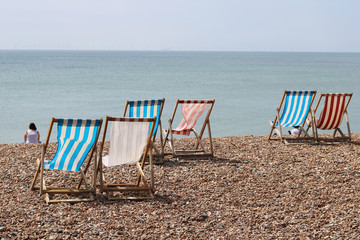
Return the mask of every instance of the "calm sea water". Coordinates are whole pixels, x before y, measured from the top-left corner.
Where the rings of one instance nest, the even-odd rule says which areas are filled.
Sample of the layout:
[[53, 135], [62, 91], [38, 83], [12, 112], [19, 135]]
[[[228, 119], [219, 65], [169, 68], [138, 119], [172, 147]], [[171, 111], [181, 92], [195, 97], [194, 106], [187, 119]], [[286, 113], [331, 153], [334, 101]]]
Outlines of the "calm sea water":
[[318, 90], [318, 92], [353, 92], [354, 96], [348, 110], [352, 132], [360, 132], [360, 99], [359, 92], [360, 70], [360, 53], [263, 53], [241, 52], [179, 52], [107, 51], [0, 51], [0, 100], [1, 118], [0, 143], [10, 143], [23, 142], [23, 135], [30, 122], [35, 122], [41, 134], [41, 141], [45, 140], [51, 117], [84, 118], [103, 118], [107, 115], [121, 116], [126, 100], [166, 98], [162, 121], [166, 128], [177, 98], [194, 99], [217, 99], [210, 119], [213, 136], [259, 135], [267, 135], [270, 129], [268, 121], [275, 117], [275, 109], [279, 104], [284, 90]]

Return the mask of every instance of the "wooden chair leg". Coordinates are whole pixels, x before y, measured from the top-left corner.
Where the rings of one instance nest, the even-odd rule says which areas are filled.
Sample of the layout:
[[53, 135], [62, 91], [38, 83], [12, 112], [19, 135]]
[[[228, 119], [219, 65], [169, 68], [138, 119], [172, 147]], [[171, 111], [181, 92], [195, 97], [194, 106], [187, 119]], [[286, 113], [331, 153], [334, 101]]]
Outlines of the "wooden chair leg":
[[33, 179], [32, 183], [30, 187], [30, 190], [34, 190], [36, 189], [35, 187], [36, 181], [39, 175], [41, 164], [40, 159], [37, 159], [37, 169]]
[[348, 136], [351, 141], [351, 133], [350, 129], [349, 118], [347, 112], [348, 111], [345, 111], [345, 115], [347, 126], [348, 132]]
[[208, 129], [209, 139], [210, 149], [211, 155], [214, 155], [213, 146], [212, 141], [211, 130], [210, 125], [210, 121], [208, 121]]
[[173, 137], [172, 131], [171, 120], [169, 120], [169, 127], [168, 131], [170, 135], [170, 140], [169, 144], [172, 151], [173, 156], [175, 156], [174, 142]]

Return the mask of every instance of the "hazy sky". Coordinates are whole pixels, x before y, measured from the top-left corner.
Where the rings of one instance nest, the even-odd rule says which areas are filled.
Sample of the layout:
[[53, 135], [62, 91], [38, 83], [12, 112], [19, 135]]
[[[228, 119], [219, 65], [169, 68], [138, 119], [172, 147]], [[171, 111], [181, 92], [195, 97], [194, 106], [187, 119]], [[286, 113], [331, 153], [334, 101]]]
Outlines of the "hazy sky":
[[115, 50], [153, 50], [168, 49], [180, 51], [184, 50], [217, 51], [303, 51], [360, 52], [360, 0], [354, 0], [170, 0], [34, 0], [30, 1], [18, 0], [0, 0], [0, 49], [79, 49], [90, 50], [94, 49]]

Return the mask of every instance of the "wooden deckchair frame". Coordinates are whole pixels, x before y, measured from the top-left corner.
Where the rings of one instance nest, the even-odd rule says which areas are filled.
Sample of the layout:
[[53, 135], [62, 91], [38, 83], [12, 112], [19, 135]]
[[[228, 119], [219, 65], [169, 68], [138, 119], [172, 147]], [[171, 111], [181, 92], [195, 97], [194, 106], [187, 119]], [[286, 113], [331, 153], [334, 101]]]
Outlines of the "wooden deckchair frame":
[[[282, 110], [282, 106], [285, 99], [287, 93], [293, 91], [289, 91], [285, 90], [279, 105], [276, 109], [276, 113], [275, 118], [273, 122], [270, 120], [269, 122], [271, 126], [271, 129], [269, 135], [269, 140], [275, 140], [280, 139], [280, 141], [285, 143], [288, 144], [290, 140], [291, 141], [308, 140], [315, 140], [315, 135], [314, 131], [315, 131], [314, 127], [312, 127], [313, 137], [311, 137], [308, 133], [308, 127], [305, 131], [304, 127], [306, 122], [306, 120], [299, 126], [299, 132], [296, 137], [296, 138], [284, 136], [282, 132], [282, 127], [280, 121], [280, 111]], [[310, 117], [312, 120], [312, 112], [311, 107], [315, 98], [317, 91], [313, 91], [314, 93], [311, 100], [309, 110], [305, 118], [305, 120], [308, 116], [310, 113]], [[272, 134], [274, 130], [279, 137], [279, 138], [275, 137], [274, 138]], [[301, 136], [302, 131], [305, 135], [305, 137], [301, 137]], [[278, 120], [278, 128], [276, 128], [276, 123]]]
[[[155, 124], [156, 120], [156, 117], [152, 118], [118, 118], [106, 116], [104, 131], [102, 140], [100, 144], [98, 165], [96, 170], [99, 174], [100, 182], [100, 191], [106, 193], [107, 199], [110, 200], [138, 200], [153, 199], [154, 185], [153, 156], [152, 158], [152, 146], [151, 142]], [[144, 152], [141, 158], [141, 163], [137, 162], [136, 165], [138, 171], [136, 183], [107, 183], [103, 170], [102, 158], [102, 154], [106, 137], [107, 130], [109, 121], [126, 121], [153, 122], [152, 126], [150, 130]], [[112, 192], [131, 192], [142, 193], [146, 196], [139, 196], [136, 194], [133, 196], [112, 196]], [[150, 171], [149, 175], [149, 180], [144, 171], [145, 162], [148, 155], [149, 157], [149, 167]], [[144, 186], [140, 185], [142, 182]]]
[[[315, 115], [316, 111], [317, 111], [322, 99], [326, 99], [324, 98], [331, 93], [321, 93], [316, 105], [315, 109], [313, 111], [313, 116], [311, 124], [314, 126], [315, 130], [315, 136], [317, 141], [326, 141], [330, 142], [337, 141], [351, 141], [351, 135], [349, 119], [347, 111], [347, 108], [353, 95], [353, 93], [343, 93], [346, 95], [345, 98], [345, 104], [343, 116], [340, 116], [342, 120], [345, 114], [345, 116], [348, 133], [347, 137], [339, 127], [338, 127], [334, 129], [329, 129], [329, 131], [334, 130], [333, 135], [332, 133], [332, 138], [320, 137], [319, 138], [317, 123]], [[336, 135], [337, 131], [340, 135], [340, 137], [337, 137]], [[319, 129], [323, 131], [328, 131], [326, 130], [325, 130]]]
[[[214, 155], [210, 123], [210, 116], [216, 99], [206, 100], [191, 100], [177, 99], [171, 118], [168, 120], [169, 124], [168, 130], [165, 130], [166, 136], [164, 140], [164, 145], [166, 145], [166, 142], [169, 142], [170, 149], [171, 149], [173, 157], [184, 157], [184, 158], [188, 157], [192, 158], [193, 157], [213, 157]], [[174, 140], [172, 130], [172, 126], [177, 110], [179, 104], [188, 103], [190, 102], [201, 104], [205, 102], [209, 105], [205, 119], [201, 129], [200, 134], [198, 134], [194, 127], [188, 130], [194, 133], [197, 141], [194, 150], [176, 150], [174, 144]], [[209, 151], [206, 150], [204, 144], [202, 140], [206, 128], [208, 132], [209, 144]], [[170, 140], [168, 139], [170, 134]], [[199, 149], [199, 145], [200, 147], [202, 149]]]
[[[96, 190], [96, 173], [97, 147], [96, 147], [99, 135], [101, 131], [102, 121], [100, 118], [100, 123], [97, 131], [96, 136], [95, 142], [91, 149], [87, 158], [89, 164], [94, 154], [94, 178], [93, 185], [90, 184], [86, 177], [85, 173], [81, 168], [79, 172], [81, 181], [82, 179], [85, 183], [85, 188], [80, 189], [80, 187], [72, 188], [48, 187], [45, 182], [44, 175], [44, 162], [47, 149], [50, 139], [54, 123], [58, 123], [60, 119], [52, 117], [46, 140], [44, 144], [42, 144], [42, 154], [40, 159], [37, 159], [37, 169], [30, 187], [30, 190], [40, 190], [40, 195], [44, 194], [45, 200], [47, 204], [53, 203], [66, 202], [70, 203], [85, 202], [93, 201]], [[89, 196], [86, 198], [80, 198], [58, 199], [50, 199], [50, 195], [57, 195], [55, 194], [70, 195], [75, 195], [86, 194]], [[40, 174], [40, 182], [39, 186], [36, 186], [36, 181]]]
[[[152, 156], [164, 157], [164, 148], [162, 128], [161, 119], [163, 109], [165, 101], [165, 97], [161, 99], [160, 111], [159, 116], [155, 116], [159, 119], [158, 122], [158, 127], [152, 137], [151, 142], [152, 147], [155, 152], [155, 155]], [[160, 130], [160, 150], [156, 147], [155, 143], [156, 139], [156, 135], [159, 128]], [[128, 107], [132, 101], [128, 100], [127, 99], [125, 106], [123, 114], [123, 117], [126, 117], [126, 112], [127, 114]], [[147, 100], [150, 101], [152, 100]]]

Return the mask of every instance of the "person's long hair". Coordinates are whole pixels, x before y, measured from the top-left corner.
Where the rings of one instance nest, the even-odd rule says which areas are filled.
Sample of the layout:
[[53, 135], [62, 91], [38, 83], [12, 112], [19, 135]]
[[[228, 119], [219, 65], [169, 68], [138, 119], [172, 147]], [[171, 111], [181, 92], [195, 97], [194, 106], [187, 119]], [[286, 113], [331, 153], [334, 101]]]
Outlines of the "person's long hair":
[[35, 124], [34, 123], [30, 123], [29, 125], [29, 129], [36, 131], [37, 129]]

